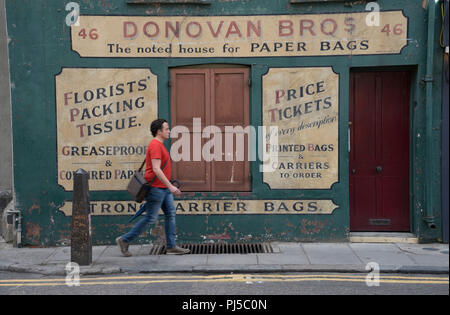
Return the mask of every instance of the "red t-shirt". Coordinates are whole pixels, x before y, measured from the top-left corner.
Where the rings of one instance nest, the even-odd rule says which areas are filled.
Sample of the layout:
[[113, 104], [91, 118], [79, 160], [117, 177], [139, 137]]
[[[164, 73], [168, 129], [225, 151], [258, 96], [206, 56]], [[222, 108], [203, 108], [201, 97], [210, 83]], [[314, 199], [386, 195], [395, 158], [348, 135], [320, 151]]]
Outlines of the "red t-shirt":
[[[146, 165], [145, 178], [149, 184], [156, 175], [153, 171], [151, 159], [161, 159], [161, 164], [160, 166], [161, 170], [166, 161], [168, 161], [163, 171], [168, 180], [171, 180], [171, 169], [170, 154], [162, 143], [158, 139], [153, 139], [150, 143], [147, 150], [146, 155]], [[152, 187], [167, 188], [159, 179], [157, 176], [155, 180], [151, 185]]]

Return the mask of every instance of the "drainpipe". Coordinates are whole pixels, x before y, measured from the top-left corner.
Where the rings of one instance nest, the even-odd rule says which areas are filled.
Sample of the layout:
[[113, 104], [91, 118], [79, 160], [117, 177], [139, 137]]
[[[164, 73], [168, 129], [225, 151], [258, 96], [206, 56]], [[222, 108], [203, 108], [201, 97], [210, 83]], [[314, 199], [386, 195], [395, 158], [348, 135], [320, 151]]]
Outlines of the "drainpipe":
[[433, 131], [432, 127], [433, 119], [433, 85], [434, 81], [433, 74], [433, 61], [434, 55], [435, 35], [434, 37], [435, 29], [434, 25], [435, 21], [435, 0], [428, 0], [428, 27], [427, 50], [427, 54], [426, 75], [424, 79], [426, 86], [426, 159], [425, 163], [426, 185], [425, 195], [426, 197], [426, 206], [425, 213], [423, 218], [430, 229], [436, 229], [435, 218], [433, 211], [432, 192], [432, 183], [433, 179], [432, 172], [432, 161], [433, 145], [432, 141], [433, 137]]

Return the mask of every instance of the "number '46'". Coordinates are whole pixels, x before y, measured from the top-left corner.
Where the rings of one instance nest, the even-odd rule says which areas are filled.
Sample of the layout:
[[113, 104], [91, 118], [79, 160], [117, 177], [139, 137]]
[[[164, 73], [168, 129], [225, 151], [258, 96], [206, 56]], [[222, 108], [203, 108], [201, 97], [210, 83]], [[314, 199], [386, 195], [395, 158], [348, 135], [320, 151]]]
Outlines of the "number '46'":
[[386, 33], [387, 36], [390, 36], [390, 34], [392, 31], [394, 35], [399, 35], [403, 34], [403, 31], [402, 24], [396, 24], [391, 31], [391, 26], [390, 24], [386, 24], [381, 31], [382, 32]]
[[78, 36], [82, 37], [84, 39], [89, 36], [90, 39], [94, 40], [98, 39], [99, 36], [97, 32], [97, 29], [92, 29], [87, 32], [86, 29], [83, 28], [78, 34]]

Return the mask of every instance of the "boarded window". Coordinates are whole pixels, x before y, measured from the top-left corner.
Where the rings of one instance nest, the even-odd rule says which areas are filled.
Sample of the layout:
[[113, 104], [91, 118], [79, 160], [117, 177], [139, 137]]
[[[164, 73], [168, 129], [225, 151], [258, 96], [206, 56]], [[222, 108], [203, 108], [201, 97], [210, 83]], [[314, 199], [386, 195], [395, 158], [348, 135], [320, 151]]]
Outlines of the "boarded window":
[[[184, 126], [189, 129], [190, 149], [190, 156], [189, 161], [172, 162], [173, 177], [180, 180], [183, 184], [182, 191], [250, 191], [249, 174], [250, 170], [248, 158], [248, 136], [238, 129], [249, 126], [249, 68], [195, 68], [193, 69], [171, 69], [171, 117], [172, 129], [177, 126]], [[199, 147], [194, 151], [194, 141], [200, 141], [202, 150], [213, 137], [220, 137], [222, 144], [222, 151], [212, 147], [211, 153], [216, 153], [214, 160], [206, 162]], [[234, 132], [232, 150], [226, 150], [226, 126], [237, 127]], [[207, 126], [216, 126], [221, 130], [208, 138], [203, 138], [202, 133]], [[198, 118], [201, 123], [201, 128], [199, 133], [194, 134], [193, 118]], [[237, 140], [241, 135], [244, 140], [244, 146], [237, 146]], [[177, 153], [183, 154], [182, 147]], [[232, 154], [227, 156], [228, 151]]]

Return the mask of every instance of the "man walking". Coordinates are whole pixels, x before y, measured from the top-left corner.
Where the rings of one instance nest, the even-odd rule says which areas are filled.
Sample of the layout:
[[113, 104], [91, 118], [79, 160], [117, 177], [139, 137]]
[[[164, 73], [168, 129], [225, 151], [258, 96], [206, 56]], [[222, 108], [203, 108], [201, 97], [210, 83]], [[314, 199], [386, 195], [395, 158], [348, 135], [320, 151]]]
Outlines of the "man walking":
[[167, 121], [163, 119], [157, 119], [151, 123], [151, 132], [154, 138], [149, 145], [146, 154], [146, 165], [145, 178], [151, 185], [146, 196], [145, 211], [145, 216], [126, 234], [120, 237], [116, 238], [116, 242], [124, 256], [128, 257], [132, 256], [128, 249], [130, 243], [138, 236], [142, 233], [148, 224], [154, 224], [158, 218], [159, 210], [162, 209], [165, 216], [166, 254], [179, 255], [188, 254], [190, 250], [181, 248], [176, 246], [175, 237], [176, 223], [175, 218], [176, 212], [173, 195], [180, 195], [181, 191], [170, 182], [171, 174], [171, 169], [170, 154], [162, 143], [170, 137], [170, 130]]

